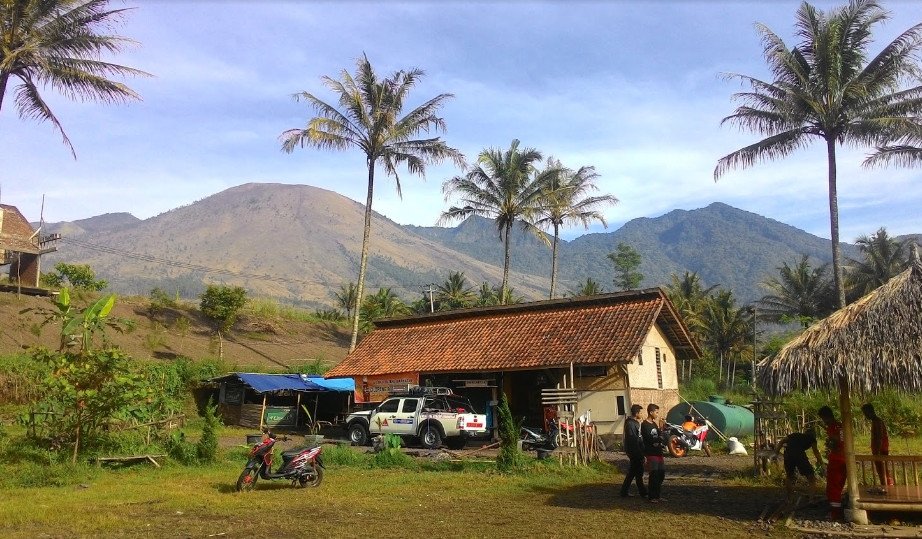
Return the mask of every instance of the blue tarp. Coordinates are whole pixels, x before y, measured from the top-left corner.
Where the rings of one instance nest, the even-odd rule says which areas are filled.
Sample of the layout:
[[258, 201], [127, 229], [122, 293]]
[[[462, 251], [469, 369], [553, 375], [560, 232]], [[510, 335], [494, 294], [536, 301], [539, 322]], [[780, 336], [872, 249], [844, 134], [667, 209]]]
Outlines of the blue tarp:
[[259, 393], [271, 392], [283, 390], [300, 391], [327, 391], [350, 392], [355, 391], [354, 379], [335, 379], [327, 380], [320, 376], [314, 376], [299, 374], [268, 374], [246, 373], [234, 373], [219, 379], [225, 380], [231, 377], [236, 377], [255, 391]]

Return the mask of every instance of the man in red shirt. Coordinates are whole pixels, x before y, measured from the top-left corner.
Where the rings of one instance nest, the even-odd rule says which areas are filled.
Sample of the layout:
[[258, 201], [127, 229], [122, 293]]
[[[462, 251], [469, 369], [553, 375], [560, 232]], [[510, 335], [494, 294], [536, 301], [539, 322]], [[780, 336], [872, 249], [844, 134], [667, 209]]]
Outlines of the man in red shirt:
[[845, 449], [842, 425], [835, 417], [831, 408], [823, 405], [818, 411], [818, 415], [825, 425], [827, 438], [826, 439], [827, 460], [826, 495], [831, 509], [830, 516], [834, 521], [843, 519], [842, 502], [842, 494], [846, 479]]

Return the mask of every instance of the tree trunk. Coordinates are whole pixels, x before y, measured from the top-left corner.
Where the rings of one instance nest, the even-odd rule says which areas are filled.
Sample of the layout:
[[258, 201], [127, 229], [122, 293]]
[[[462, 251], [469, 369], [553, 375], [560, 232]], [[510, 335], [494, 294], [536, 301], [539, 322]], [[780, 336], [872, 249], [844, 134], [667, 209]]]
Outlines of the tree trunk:
[[853, 420], [850, 399], [850, 390], [847, 379], [843, 376], [839, 380], [839, 402], [842, 421], [842, 430], [846, 462], [846, 480], [847, 490], [851, 497], [851, 506], [847, 516], [848, 521], [858, 524], [868, 524], [867, 512], [856, 507], [856, 502], [860, 502], [860, 491], [858, 485], [854, 446]]
[[0, 73], [0, 111], [2, 111], [2, 106], [9, 77], [9, 73]]
[[510, 240], [511, 224], [507, 224], [504, 233], [504, 265], [503, 278], [501, 292], [500, 304], [505, 306], [507, 298], [508, 281], [510, 262]]
[[81, 435], [80, 437], [82, 424], [81, 415], [79, 411], [79, 401], [78, 404], [78, 409], [76, 425], [76, 434], [73, 453], [72, 458], [72, 464], [76, 464], [78, 454], [80, 445]]
[[372, 213], [372, 205], [374, 178], [374, 162], [370, 157], [367, 161], [368, 169], [368, 182], [364, 222], [363, 236], [358, 279], [356, 290], [356, 296], [352, 324], [352, 332], [349, 350], [350, 354], [356, 347], [359, 328], [360, 308], [364, 292], [365, 279]]
[[719, 354], [719, 365], [718, 382], [723, 381], [723, 354], [721, 351]]
[[846, 300], [839, 240], [839, 223], [836, 180], [837, 176], [835, 138], [828, 138], [827, 143], [828, 171], [828, 182], [830, 217], [830, 227], [832, 247], [834, 282], [840, 309], [846, 306]]
[[554, 236], [552, 250], [552, 258], [551, 281], [549, 299], [554, 299], [555, 293], [556, 282], [558, 249], [559, 233], [559, 227], [557, 223], [554, 223]]

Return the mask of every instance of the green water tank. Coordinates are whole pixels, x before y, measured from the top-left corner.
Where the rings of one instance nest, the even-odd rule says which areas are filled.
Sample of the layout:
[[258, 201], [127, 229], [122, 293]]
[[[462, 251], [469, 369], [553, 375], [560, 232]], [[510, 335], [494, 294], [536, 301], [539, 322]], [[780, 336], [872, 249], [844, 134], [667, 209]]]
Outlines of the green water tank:
[[[742, 406], [731, 404], [726, 404], [726, 400], [723, 396], [713, 395], [706, 401], [694, 401], [690, 403], [683, 402], [670, 409], [666, 416], [666, 421], [676, 424], [682, 424], [685, 415], [696, 415], [707, 419], [722, 433], [728, 437], [740, 437], [753, 434], [754, 425], [754, 415], [752, 411]], [[708, 440], [718, 439], [718, 435], [712, 431], [709, 435]]]

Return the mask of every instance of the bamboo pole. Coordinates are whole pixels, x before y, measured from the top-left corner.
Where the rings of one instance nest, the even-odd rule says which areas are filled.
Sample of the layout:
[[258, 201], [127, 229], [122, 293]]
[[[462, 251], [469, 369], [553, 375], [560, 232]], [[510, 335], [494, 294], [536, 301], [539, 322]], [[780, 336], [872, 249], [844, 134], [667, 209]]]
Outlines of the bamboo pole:
[[840, 396], [840, 410], [842, 419], [843, 433], [845, 447], [847, 488], [851, 498], [851, 503], [845, 519], [853, 523], [865, 525], [869, 523], [866, 510], [861, 509], [854, 448], [853, 423], [848, 382], [845, 377], [841, 376], [839, 382]]
[[260, 416], [260, 420], [259, 427], [260, 431], [262, 431], [264, 425], [264, 421], [266, 409], [267, 399], [267, 394], [264, 394], [263, 399]]

